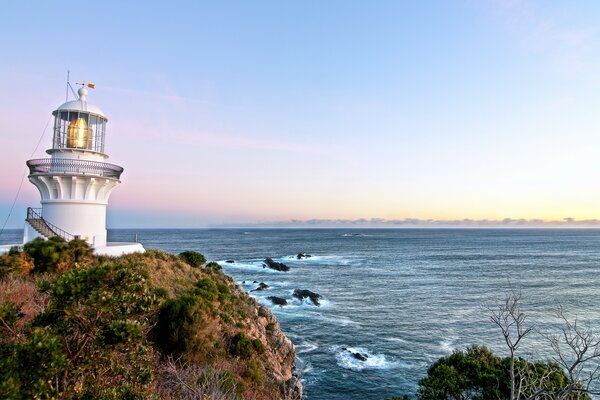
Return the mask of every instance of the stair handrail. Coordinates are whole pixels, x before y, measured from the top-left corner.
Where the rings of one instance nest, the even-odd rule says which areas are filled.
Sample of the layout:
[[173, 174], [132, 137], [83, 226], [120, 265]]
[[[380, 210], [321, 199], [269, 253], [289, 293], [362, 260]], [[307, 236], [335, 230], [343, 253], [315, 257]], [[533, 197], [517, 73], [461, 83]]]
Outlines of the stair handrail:
[[27, 219], [37, 219], [41, 220], [44, 225], [53, 233], [68, 242], [74, 239], [76, 237], [44, 219], [42, 215], [42, 208], [37, 208], [27, 207]]

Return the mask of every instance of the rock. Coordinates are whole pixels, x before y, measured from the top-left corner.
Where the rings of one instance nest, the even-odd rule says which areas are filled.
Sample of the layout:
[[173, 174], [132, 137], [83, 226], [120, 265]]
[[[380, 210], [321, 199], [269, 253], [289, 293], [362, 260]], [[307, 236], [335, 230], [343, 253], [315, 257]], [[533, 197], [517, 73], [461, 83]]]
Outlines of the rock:
[[319, 306], [320, 306], [320, 304], [319, 300], [321, 296], [318, 294], [309, 290], [303, 289], [295, 289], [293, 295], [295, 297], [301, 300], [308, 298], [312, 301], [314, 305]]
[[284, 306], [287, 305], [287, 300], [284, 298], [279, 297], [275, 296], [270, 296], [266, 298], [271, 301], [274, 305]]
[[225, 261], [227, 262], [225, 263], [235, 263], [235, 260], [231, 259], [229, 259]]
[[254, 280], [253, 283], [257, 284], [260, 283], [256, 280]]
[[358, 360], [363, 361], [367, 361], [368, 357], [368, 355], [366, 354], [361, 354], [357, 352], [356, 353], [352, 353], [353, 357]]
[[286, 265], [282, 263], [278, 262], [275, 261], [270, 258], [266, 258], [263, 265], [271, 269], [279, 271], [286, 272], [290, 270], [290, 268]]
[[265, 282], [260, 282], [259, 286], [255, 289], [250, 291], [253, 292], [258, 291], [262, 291], [270, 287], [270, 286], [264, 283]]
[[298, 253], [296, 257], [296, 258], [300, 260], [303, 259], [313, 257], [309, 254], [303, 253]]

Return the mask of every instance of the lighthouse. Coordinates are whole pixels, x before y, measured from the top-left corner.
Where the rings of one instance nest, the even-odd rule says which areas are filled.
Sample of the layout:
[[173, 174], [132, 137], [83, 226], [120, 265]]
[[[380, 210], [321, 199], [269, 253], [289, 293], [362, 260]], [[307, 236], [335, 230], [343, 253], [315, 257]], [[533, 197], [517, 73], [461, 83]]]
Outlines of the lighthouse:
[[100, 108], [88, 102], [89, 91], [87, 87], [94, 88], [91, 84], [81, 84], [78, 93], [78, 99], [64, 103], [52, 113], [54, 117], [52, 147], [46, 151], [50, 158], [28, 160], [29, 180], [39, 191], [41, 198], [41, 208], [28, 208], [24, 232], [24, 243], [38, 237], [49, 238], [57, 235], [68, 241], [77, 238], [85, 241], [92, 246], [97, 254], [117, 255], [145, 250], [140, 243], [107, 243], [106, 214], [109, 198], [114, 189], [120, 185], [123, 167], [105, 162], [109, 157], [105, 152], [105, 141], [108, 118]]

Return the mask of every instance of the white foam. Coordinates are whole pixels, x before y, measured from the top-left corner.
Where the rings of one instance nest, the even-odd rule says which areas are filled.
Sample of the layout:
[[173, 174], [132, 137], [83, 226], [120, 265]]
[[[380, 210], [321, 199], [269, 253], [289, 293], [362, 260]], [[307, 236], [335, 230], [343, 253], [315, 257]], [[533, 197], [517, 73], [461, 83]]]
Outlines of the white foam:
[[234, 269], [239, 270], [262, 271], [268, 273], [286, 273], [283, 271], [279, 271], [263, 266], [263, 261], [247, 261], [241, 262], [237, 261], [234, 263], [227, 263], [226, 260], [216, 261], [223, 269], [228, 270]]
[[[388, 360], [384, 354], [371, 354], [368, 349], [357, 347], [355, 348], [351, 347], [347, 347], [344, 349], [339, 346], [335, 346], [333, 349], [336, 353], [335, 357], [338, 365], [343, 368], [354, 371], [359, 372], [366, 369], [389, 369], [395, 367], [396, 363]], [[358, 360], [354, 357], [354, 353], [359, 353], [368, 357], [365, 361]]]
[[296, 346], [296, 350], [297, 354], [300, 354], [312, 352], [318, 348], [318, 344], [308, 341], [304, 341], [297, 345]]
[[297, 259], [297, 255], [287, 255], [289, 256], [284, 256], [278, 259], [278, 261], [292, 264], [297, 263], [297, 264], [318, 265], [324, 265], [322, 264], [330, 265], [334, 265], [339, 264], [344, 265], [348, 265], [350, 262], [347, 257], [336, 255], [311, 255], [311, 257], [301, 259]]
[[331, 316], [319, 315], [319, 319], [339, 325], [344, 326], [359, 326], [362, 325], [358, 322], [357, 322], [345, 317], [335, 316]]
[[407, 344], [409, 344], [409, 341], [406, 340], [401, 338], [393, 337], [391, 338], [385, 338], [385, 340], [392, 342]]
[[442, 352], [447, 353], [452, 353], [455, 349], [455, 343], [458, 338], [453, 336], [452, 337], [448, 337], [442, 340], [439, 344], [442, 351]]
[[330, 308], [333, 304], [328, 300], [321, 297], [318, 299], [319, 303], [319, 306], [313, 303], [311, 299], [307, 297], [301, 300], [293, 296], [293, 291], [290, 291], [290, 298], [288, 298], [288, 306], [297, 307], [302, 307], [309, 306], [307, 307]]

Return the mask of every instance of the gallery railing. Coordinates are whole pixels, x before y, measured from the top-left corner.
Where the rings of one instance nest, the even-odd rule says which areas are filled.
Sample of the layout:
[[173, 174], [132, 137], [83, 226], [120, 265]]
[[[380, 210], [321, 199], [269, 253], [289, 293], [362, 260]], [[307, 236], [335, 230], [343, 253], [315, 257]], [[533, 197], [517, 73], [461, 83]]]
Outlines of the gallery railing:
[[46, 159], [35, 159], [27, 161], [27, 165], [30, 170], [30, 174], [66, 174], [89, 175], [105, 177], [119, 179], [122, 172], [123, 168], [119, 166], [107, 163], [86, 160], [68, 159], [56, 159], [48, 158]]

